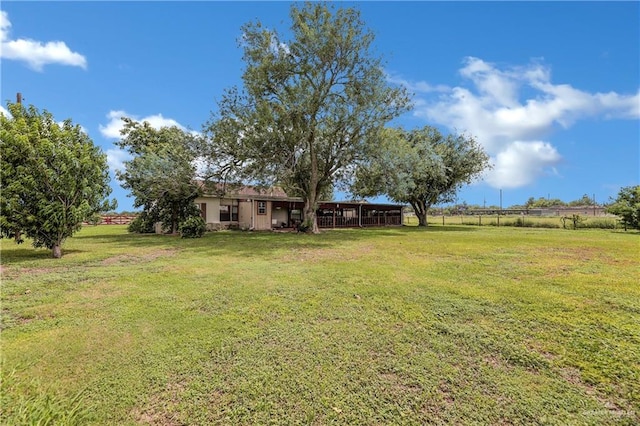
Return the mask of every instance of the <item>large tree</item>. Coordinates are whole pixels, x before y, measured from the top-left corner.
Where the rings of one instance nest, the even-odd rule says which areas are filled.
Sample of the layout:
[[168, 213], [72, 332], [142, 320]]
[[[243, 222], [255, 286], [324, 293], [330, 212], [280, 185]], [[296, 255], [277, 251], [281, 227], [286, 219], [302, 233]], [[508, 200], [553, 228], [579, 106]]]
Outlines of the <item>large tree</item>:
[[0, 115], [1, 128], [0, 133], [2, 193], [0, 199], [0, 229], [3, 237], [13, 238], [18, 242], [22, 242], [22, 235], [32, 238], [34, 247], [45, 247], [52, 250], [53, 257], [58, 258], [62, 256], [62, 243], [80, 228], [82, 223], [96, 213], [115, 209], [115, 201], [106, 200], [111, 191], [106, 155], [95, 145], [79, 125], [73, 125], [70, 119], [58, 124], [49, 112], [41, 112], [33, 106], [25, 107], [20, 104], [8, 103], [8, 110], [12, 116]]
[[291, 39], [284, 39], [276, 30], [265, 28], [259, 21], [243, 25], [240, 45], [244, 50], [245, 70], [242, 77], [244, 88], [227, 90], [219, 103], [219, 113], [206, 125], [211, 142], [211, 156], [217, 163], [217, 178], [225, 180], [242, 180], [265, 185], [279, 184], [291, 195], [302, 197], [305, 202], [304, 213], [305, 223], [312, 232], [318, 232], [316, 217], [317, 205], [320, 195], [331, 192], [334, 185], [344, 180], [355, 163], [361, 160], [367, 144], [375, 143], [383, 126], [408, 108], [409, 100], [404, 89], [391, 87], [387, 82], [382, 61], [373, 51], [374, 36], [361, 21], [359, 12], [353, 9], [337, 9], [317, 2], [291, 7]]
[[636, 229], [640, 229], [640, 185], [621, 188], [616, 199], [612, 200], [612, 203], [607, 208], [607, 212], [619, 216], [626, 231], [627, 227]]
[[199, 137], [175, 126], [155, 129], [147, 122], [140, 123], [125, 117], [123, 129], [121, 131], [122, 137], [116, 144], [131, 155], [132, 159], [124, 162], [125, 169], [117, 172], [117, 177], [122, 183], [123, 188], [128, 189], [134, 197], [134, 207], [144, 207], [140, 219], [147, 222], [161, 222], [165, 231], [177, 233], [179, 224], [189, 218], [200, 214], [193, 200], [201, 194], [201, 188], [196, 179], [196, 162], [199, 156]]
[[421, 129], [409, 131], [399, 128], [389, 128], [384, 131], [381, 142], [371, 148], [368, 161], [357, 169], [354, 193], [361, 196], [371, 196], [385, 194], [396, 202], [410, 204], [419, 220], [419, 226], [427, 226], [427, 211], [434, 204], [454, 201], [457, 192], [465, 184], [469, 183], [481, 175], [483, 171], [489, 167], [489, 157], [474, 138], [461, 135], [444, 135], [434, 128], [428, 126]]

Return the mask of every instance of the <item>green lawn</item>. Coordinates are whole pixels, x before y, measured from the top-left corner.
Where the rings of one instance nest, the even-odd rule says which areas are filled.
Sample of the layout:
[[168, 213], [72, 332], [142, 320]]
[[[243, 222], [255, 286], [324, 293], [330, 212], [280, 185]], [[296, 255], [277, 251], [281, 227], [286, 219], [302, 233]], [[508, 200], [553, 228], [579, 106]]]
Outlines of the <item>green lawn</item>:
[[87, 227], [65, 244], [62, 260], [49, 259], [49, 252], [2, 240], [2, 424], [35, 424], [34, 419], [57, 420], [59, 424], [346, 424], [638, 424], [640, 420], [640, 234], [622, 231], [509, 228], [439, 225], [425, 229], [409, 228], [327, 231], [318, 236], [230, 231], [211, 233], [196, 241], [156, 235], [131, 236], [120, 226]]

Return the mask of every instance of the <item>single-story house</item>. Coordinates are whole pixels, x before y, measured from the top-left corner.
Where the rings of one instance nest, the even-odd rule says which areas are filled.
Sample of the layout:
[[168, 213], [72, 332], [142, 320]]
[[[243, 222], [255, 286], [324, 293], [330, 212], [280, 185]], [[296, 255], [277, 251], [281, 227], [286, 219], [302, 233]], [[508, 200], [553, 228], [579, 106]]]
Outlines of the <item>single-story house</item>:
[[[303, 221], [303, 213], [304, 203], [301, 198], [289, 197], [282, 189], [276, 188], [261, 190], [255, 187], [245, 186], [235, 191], [221, 195], [205, 194], [194, 201], [199, 207], [208, 229], [217, 229], [236, 228], [252, 230], [269, 230], [281, 228], [294, 228]], [[403, 222], [402, 213], [403, 209], [402, 205], [347, 201], [321, 201], [318, 206], [317, 215], [318, 227], [325, 228], [365, 227], [378, 226], [401, 226]]]

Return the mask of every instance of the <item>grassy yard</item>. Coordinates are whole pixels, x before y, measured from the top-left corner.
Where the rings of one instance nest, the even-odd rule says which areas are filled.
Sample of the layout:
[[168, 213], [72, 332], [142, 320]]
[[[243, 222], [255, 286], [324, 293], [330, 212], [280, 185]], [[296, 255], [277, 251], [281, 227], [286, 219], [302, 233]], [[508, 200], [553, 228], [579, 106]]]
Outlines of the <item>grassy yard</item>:
[[49, 259], [49, 252], [2, 240], [2, 424], [30, 424], [34, 418], [58, 420], [58, 424], [357, 424], [638, 424], [640, 420], [640, 235], [618, 231], [442, 226], [426, 229], [406, 228], [327, 231], [318, 236], [224, 231], [194, 241], [155, 235], [129, 236], [122, 226], [88, 227], [66, 243], [62, 260]]

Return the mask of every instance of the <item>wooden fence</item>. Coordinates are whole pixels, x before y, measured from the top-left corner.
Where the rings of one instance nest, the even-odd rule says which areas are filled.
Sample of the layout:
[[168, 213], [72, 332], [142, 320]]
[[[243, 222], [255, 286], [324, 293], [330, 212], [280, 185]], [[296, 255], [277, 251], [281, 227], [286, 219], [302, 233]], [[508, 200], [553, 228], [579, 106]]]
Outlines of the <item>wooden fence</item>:
[[101, 215], [99, 221], [95, 222], [84, 222], [84, 225], [128, 225], [138, 216], [134, 215]]

